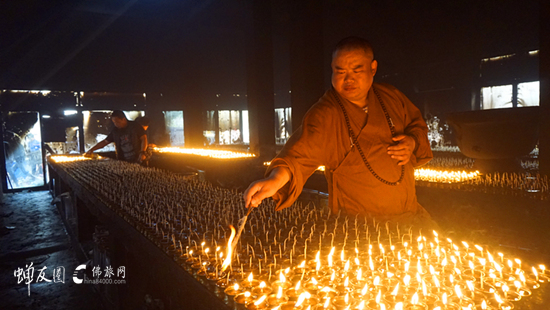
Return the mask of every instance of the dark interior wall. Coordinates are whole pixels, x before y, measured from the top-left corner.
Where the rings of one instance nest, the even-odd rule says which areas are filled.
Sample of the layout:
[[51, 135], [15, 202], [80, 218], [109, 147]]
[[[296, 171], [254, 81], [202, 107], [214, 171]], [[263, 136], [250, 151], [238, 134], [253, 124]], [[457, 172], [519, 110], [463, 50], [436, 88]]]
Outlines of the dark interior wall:
[[[0, 88], [17, 89], [41, 88], [63, 90], [172, 93], [179, 99], [174, 101], [174, 110], [185, 104], [215, 107], [220, 104], [232, 105], [234, 101], [219, 99], [246, 91], [245, 33], [243, 29], [244, 10], [242, 1], [180, 1], [176, 0], [156, 1], [135, 0], [119, 1], [54, 1], [22, 0], [0, 2]], [[321, 19], [324, 45], [324, 74], [325, 88], [330, 87], [330, 51], [336, 42], [347, 35], [365, 36], [374, 44], [379, 65], [376, 81], [393, 83], [421, 108], [435, 114], [471, 109], [472, 92], [478, 91], [475, 79], [481, 58], [538, 49], [538, 0], [440, 1], [427, 0], [411, 2], [397, 1], [324, 0]], [[273, 0], [275, 94], [280, 94], [275, 100], [276, 106], [289, 106], [289, 38], [291, 4]]]
[[[539, 49], [539, 21], [538, 16], [539, 4], [537, 0], [521, 1], [472, 1], [386, 1], [382, 2], [362, 1], [346, 1], [326, 0], [325, 4], [324, 27], [327, 85], [329, 80], [330, 49], [342, 38], [349, 35], [358, 35], [369, 39], [374, 46], [379, 66], [376, 81], [391, 83], [400, 89], [421, 109], [426, 109], [435, 114], [440, 114], [471, 109], [472, 92], [478, 92], [476, 79], [482, 58]], [[519, 72], [508, 72], [508, 79], [516, 78]]]
[[[0, 66], [0, 87], [7, 89], [40, 89], [133, 92], [177, 93], [187, 103], [212, 100], [214, 93], [245, 92], [244, 36], [239, 28], [239, 19], [242, 14], [239, 2], [217, 3], [210, 1], [166, 1], [162, 3], [146, 1], [78, 1], [71, 5], [61, 5], [53, 1], [49, 6], [35, 1], [26, 1], [28, 5], [40, 7], [41, 12], [18, 14], [25, 11], [24, 6], [3, 11], [2, 42]], [[2, 8], [11, 7], [3, 1]], [[30, 23], [24, 23], [21, 19], [28, 19]]]
[[290, 45], [289, 34], [291, 31], [291, 15], [290, 13], [291, 1], [288, 0], [272, 1], [272, 18], [273, 46], [274, 78], [274, 88], [275, 94], [274, 99], [276, 108], [291, 107], [290, 90]]

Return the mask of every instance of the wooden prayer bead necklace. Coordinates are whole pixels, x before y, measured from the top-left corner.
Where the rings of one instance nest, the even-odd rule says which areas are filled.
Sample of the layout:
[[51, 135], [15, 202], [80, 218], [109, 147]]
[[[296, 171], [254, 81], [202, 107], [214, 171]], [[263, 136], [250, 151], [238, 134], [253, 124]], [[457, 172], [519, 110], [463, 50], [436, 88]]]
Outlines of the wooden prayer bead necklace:
[[[352, 148], [355, 144], [359, 152], [363, 161], [368, 169], [375, 178], [381, 182], [387, 185], [394, 186], [398, 185], [403, 180], [404, 176], [404, 166], [401, 166], [401, 174], [398, 180], [394, 182], [389, 181], [384, 179], [377, 174], [367, 160], [351, 127], [349, 119], [347, 112], [345, 108], [340, 100], [339, 95], [332, 94], [341, 108], [343, 112], [346, 122], [348, 129], [349, 134], [352, 141]], [[380, 104], [384, 113], [389, 127], [393, 138], [396, 136], [395, 128], [392, 120], [385, 106], [381, 97], [376, 89], [372, 85], [372, 88], [377, 97]]]

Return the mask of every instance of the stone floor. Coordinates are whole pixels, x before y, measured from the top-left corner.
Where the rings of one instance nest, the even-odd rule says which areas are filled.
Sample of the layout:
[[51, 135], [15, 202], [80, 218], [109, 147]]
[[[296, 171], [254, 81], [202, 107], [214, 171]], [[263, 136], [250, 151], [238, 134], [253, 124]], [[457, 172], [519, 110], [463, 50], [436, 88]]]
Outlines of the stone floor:
[[[50, 204], [53, 199], [47, 190], [37, 192], [23, 192], [4, 195], [3, 200], [4, 204], [0, 207], [0, 228], [9, 227], [0, 231], [0, 309], [108, 309], [102, 304], [98, 294], [94, 290], [93, 285], [77, 284], [72, 280], [73, 272], [78, 265], [85, 263], [78, 260], [62, 221], [56, 207]], [[45, 266], [45, 279], [52, 280], [52, 270], [60, 266], [65, 268], [64, 282], [45, 281], [37, 282], [40, 271]], [[29, 288], [24, 279], [20, 284], [14, 274], [20, 268], [25, 271], [27, 265], [32, 263], [34, 268], [34, 276]]]

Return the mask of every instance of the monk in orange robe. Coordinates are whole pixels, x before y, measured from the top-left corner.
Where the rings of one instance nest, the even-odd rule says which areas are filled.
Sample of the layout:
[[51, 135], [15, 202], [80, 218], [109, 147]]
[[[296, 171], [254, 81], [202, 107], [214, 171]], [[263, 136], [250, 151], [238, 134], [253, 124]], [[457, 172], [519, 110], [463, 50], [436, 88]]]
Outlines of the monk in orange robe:
[[246, 205], [256, 207], [264, 198], [271, 197], [277, 202], [277, 210], [288, 207], [298, 198], [306, 181], [319, 166], [324, 165], [329, 191], [329, 206], [334, 213], [340, 211], [352, 215], [359, 214], [379, 219], [413, 224], [426, 222], [431, 225], [429, 214], [417, 201], [415, 188], [414, 167], [427, 163], [433, 156], [427, 136], [428, 130], [419, 110], [398, 90], [391, 85], [372, 83], [377, 67], [372, 48], [366, 40], [354, 36], [343, 40], [336, 46], [332, 61], [332, 86], [306, 114], [300, 127], [293, 134], [282, 150], [272, 162], [266, 173], [267, 178], [252, 183], [244, 194]]

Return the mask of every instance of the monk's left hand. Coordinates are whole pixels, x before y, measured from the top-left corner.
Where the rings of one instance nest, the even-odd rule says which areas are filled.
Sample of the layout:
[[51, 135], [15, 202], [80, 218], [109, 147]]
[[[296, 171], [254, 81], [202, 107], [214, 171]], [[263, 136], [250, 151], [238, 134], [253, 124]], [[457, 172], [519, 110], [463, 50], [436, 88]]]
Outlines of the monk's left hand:
[[387, 148], [387, 152], [390, 157], [398, 160], [398, 165], [404, 165], [408, 163], [416, 145], [415, 140], [411, 136], [405, 135], [398, 135], [391, 139], [397, 144], [391, 146]]

